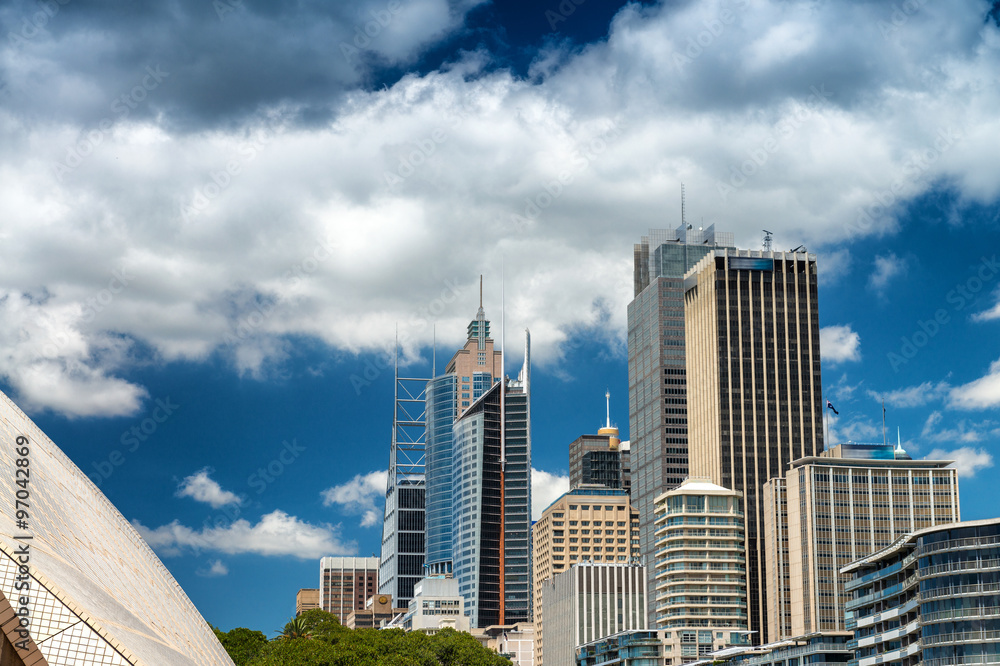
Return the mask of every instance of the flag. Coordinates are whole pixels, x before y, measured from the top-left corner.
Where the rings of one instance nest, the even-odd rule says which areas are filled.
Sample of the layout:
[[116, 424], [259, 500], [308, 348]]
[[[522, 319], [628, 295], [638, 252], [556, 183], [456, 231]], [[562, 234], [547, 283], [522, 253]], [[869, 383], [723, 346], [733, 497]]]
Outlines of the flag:
[[834, 412], [834, 414], [839, 415], [839, 413], [828, 399], [826, 402], [826, 407]]

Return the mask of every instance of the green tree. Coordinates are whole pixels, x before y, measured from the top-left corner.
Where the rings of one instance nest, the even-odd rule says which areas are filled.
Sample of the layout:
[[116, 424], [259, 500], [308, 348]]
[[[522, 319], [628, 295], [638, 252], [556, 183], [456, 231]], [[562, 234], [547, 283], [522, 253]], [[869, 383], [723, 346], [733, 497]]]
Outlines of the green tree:
[[287, 640], [301, 638], [310, 638], [312, 634], [305, 620], [301, 616], [293, 618], [285, 625], [278, 638]]
[[250, 662], [262, 649], [268, 642], [263, 632], [251, 630], [246, 628], [235, 628], [226, 633], [213, 626], [214, 633], [236, 666], [247, 666]]

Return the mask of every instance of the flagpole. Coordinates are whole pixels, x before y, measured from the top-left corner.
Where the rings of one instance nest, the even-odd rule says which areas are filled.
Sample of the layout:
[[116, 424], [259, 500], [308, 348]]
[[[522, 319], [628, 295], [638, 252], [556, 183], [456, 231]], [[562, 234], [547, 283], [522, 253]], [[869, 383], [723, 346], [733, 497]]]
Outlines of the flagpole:
[[829, 409], [824, 405], [823, 411], [824, 413], [824, 450], [828, 450], [829, 446], [828, 416]]
[[886, 432], [885, 415], [886, 417], [884, 402], [884, 396], [882, 399], [882, 406], [883, 428], [883, 445], [886, 445], [887, 441], [886, 436]]

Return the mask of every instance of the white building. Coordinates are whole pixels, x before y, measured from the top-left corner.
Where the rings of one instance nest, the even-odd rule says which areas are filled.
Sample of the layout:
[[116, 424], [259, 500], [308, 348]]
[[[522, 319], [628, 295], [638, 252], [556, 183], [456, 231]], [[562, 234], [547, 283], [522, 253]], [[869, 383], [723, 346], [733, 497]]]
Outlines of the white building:
[[460, 593], [458, 580], [450, 576], [441, 575], [424, 578], [414, 585], [414, 595], [409, 604], [409, 609], [401, 624], [406, 631], [421, 631], [427, 633], [433, 633], [445, 628], [452, 628], [458, 631], [468, 632], [470, 628], [469, 618], [464, 612], [464, 600]]

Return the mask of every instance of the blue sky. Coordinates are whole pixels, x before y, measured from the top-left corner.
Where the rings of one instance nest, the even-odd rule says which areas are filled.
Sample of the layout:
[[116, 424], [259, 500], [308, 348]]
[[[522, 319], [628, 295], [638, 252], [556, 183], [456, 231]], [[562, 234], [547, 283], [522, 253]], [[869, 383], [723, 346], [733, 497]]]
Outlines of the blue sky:
[[145, 6], [77, 0], [42, 14], [34, 2], [8, 2], [0, 11], [0, 229], [4, 260], [0, 269], [0, 385], [144, 533], [210, 623], [275, 631], [293, 612], [296, 589], [317, 585], [320, 555], [377, 553], [392, 409], [392, 377], [386, 367], [397, 325], [406, 374], [427, 375], [434, 321], [441, 368], [476, 313], [479, 275], [484, 274], [486, 315], [499, 325], [501, 256], [505, 268], [509, 366], [520, 365], [520, 329], [532, 330], [535, 504], [542, 505], [566, 484], [567, 444], [603, 422], [605, 388], [612, 393], [612, 419], [628, 434], [625, 310], [632, 294], [632, 244], [650, 228], [679, 225], [681, 181], [687, 188], [687, 220], [735, 232], [738, 245], [757, 248], [766, 227], [780, 250], [804, 244], [819, 257], [824, 392], [841, 414], [830, 420], [832, 441], [882, 439], [880, 400], [886, 401], [888, 428], [915, 457], [950, 456], [960, 462], [963, 518], [995, 516], [986, 491], [999, 479], [994, 452], [1000, 440], [1000, 219], [1000, 164], [996, 157], [1000, 36], [988, 2], [968, 0], [904, 11], [885, 3], [713, 0], [657, 4], [357, 0], [332, 7], [232, 0]]

